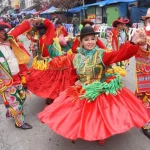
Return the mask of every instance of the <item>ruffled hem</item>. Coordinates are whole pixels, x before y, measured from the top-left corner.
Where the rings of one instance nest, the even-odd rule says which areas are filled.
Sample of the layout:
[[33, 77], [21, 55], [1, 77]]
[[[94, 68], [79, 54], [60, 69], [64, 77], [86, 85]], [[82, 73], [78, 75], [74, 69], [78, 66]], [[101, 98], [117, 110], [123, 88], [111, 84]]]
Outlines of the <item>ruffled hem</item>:
[[53, 131], [62, 136], [66, 138], [74, 140], [79, 138], [90, 141], [101, 140], [105, 139], [113, 135], [118, 134], [125, 132], [129, 130], [133, 127], [141, 128], [150, 118], [150, 114], [146, 107], [142, 103], [142, 102], [133, 95], [130, 91], [125, 88], [119, 91], [117, 96], [102, 94], [97, 97], [95, 101], [88, 103], [87, 99], [80, 100], [79, 97], [83, 92], [81, 87], [72, 87], [68, 89], [61, 93], [59, 97], [55, 100], [53, 104], [45, 108], [44, 111], [38, 114], [40, 121], [48, 125]]
[[30, 71], [30, 75], [27, 75], [26, 78], [27, 86], [30, 91], [36, 95], [41, 97], [43, 98], [47, 98], [54, 99], [59, 96], [59, 93], [63, 91], [67, 88], [75, 84], [76, 78], [76, 76], [74, 70], [70, 69], [60, 70], [61, 71], [53, 70], [42, 70], [42, 71], [31, 69]]

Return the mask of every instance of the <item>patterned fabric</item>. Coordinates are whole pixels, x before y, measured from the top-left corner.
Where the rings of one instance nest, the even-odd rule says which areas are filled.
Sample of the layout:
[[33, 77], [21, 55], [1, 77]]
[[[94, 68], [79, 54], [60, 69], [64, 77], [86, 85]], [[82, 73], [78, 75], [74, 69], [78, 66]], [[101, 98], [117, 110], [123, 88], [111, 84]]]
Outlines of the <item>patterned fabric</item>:
[[49, 55], [51, 58], [56, 57], [62, 55], [61, 46], [60, 46], [58, 38], [57, 37], [53, 39], [53, 41], [52, 45], [47, 46], [48, 51]]
[[78, 48], [78, 55], [77, 53], [73, 61], [74, 67], [75, 68], [78, 75], [82, 84], [86, 84], [85, 85], [94, 82], [92, 81], [97, 81], [101, 80], [101, 76], [103, 72], [105, 66], [102, 63], [102, 58], [101, 58], [103, 54], [104, 51], [99, 49], [100, 48], [96, 47], [93, 50], [89, 51], [85, 50], [82, 48]]
[[[136, 71], [137, 83], [136, 96], [143, 101], [147, 108], [150, 109], [150, 64], [149, 66], [150, 62], [150, 45], [148, 40], [147, 45], [148, 46], [140, 48], [138, 52], [135, 56], [136, 62]], [[148, 122], [147, 122], [143, 128], [146, 129], [150, 129], [150, 121]], [[149, 36], [146, 37], [149, 39]]]
[[11, 72], [7, 62], [2, 52], [0, 50], [0, 93], [4, 92], [8, 87], [12, 85], [13, 81], [12, 77], [11, 76]]
[[88, 101], [89, 102], [94, 101], [97, 97], [98, 96], [103, 93], [106, 93], [106, 95], [111, 94], [117, 95], [117, 91], [120, 89], [122, 89], [122, 85], [120, 83], [120, 76], [116, 74], [104, 74], [105, 67], [102, 61], [102, 59], [104, 51], [100, 49], [97, 47], [90, 51], [85, 50], [82, 48], [78, 48], [78, 55], [77, 53], [73, 61], [74, 67], [75, 68], [83, 87], [83, 91], [85, 91], [82, 96], [82, 99], [86, 98]]
[[13, 84], [13, 80], [11, 76], [10, 77], [10, 73], [9, 75], [8, 72], [4, 69], [2, 65], [0, 63], [0, 95], [2, 93], [9, 87]]
[[136, 65], [137, 81], [137, 89], [139, 93], [144, 92], [149, 92], [150, 90], [149, 91], [150, 87], [150, 64], [149, 66], [150, 60], [150, 51], [147, 51], [143, 49], [140, 49], [140, 50], [137, 54], [135, 58], [136, 58]]
[[[101, 73], [102, 69], [100, 68], [106, 65], [127, 59], [123, 56], [129, 56], [134, 50], [135, 52], [136, 47], [132, 45], [132, 49], [128, 49], [127, 43], [126, 45], [124, 45], [125, 48], [118, 51], [109, 53], [105, 52], [104, 53], [98, 52], [102, 50], [94, 49], [91, 51], [85, 52], [85, 49], [79, 49], [81, 53], [64, 56], [62, 59], [58, 58], [52, 59], [50, 62], [50, 68], [59, 69], [70, 66], [66, 64], [69, 64], [73, 59], [73, 64], [77, 71], [78, 76], [80, 76], [79, 80], [80, 80], [82, 84], [77, 84], [68, 88], [64, 91], [55, 99], [53, 104], [45, 108], [45, 110], [38, 115], [41, 122], [46, 124], [56, 133], [69, 139], [75, 140], [79, 138], [90, 141], [103, 140], [113, 135], [119, 134], [127, 131], [134, 127], [140, 128], [150, 119], [149, 112], [139, 99], [136, 98], [130, 91], [123, 87], [122, 90], [118, 90], [117, 95], [111, 94], [107, 94], [105, 91], [98, 96], [94, 101], [89, 103], [87, 98], [81, 100], [82, 95], [84, 94], [85, 90], [83, 90], [84, 84], [90, 85], [93, 79], [100, 80], [101, 82], [106, 81], [107, 83], [111, 82], [115, 78], [103, 78], [102, 76], [105, 72]], [[90, 91], [96, 92], [100, 85], [96, 85], [92, 82], [94, 84]], [[129, 50], [133, 50], [129, 53], [128, 52]]]
[[0, 63], [8, 73], [10, 76], [11, 74], [11, 72], [8, 64], [5, 57], [1, 51], [0, 52]]
[[6, 89], [6, 91], [2, 94], [2, 98], [3, 98], [5, 106], [7, 109], [6, 117], [13, 117], [15, 120], [16, 125], [19, 126], [23, 125], [24, 123], [24, 122], [23, 105], [25, 101], [26, 97], [26, 94], [24, 89], [22, 85], [20, 84], [18, 85], [12, 86]]

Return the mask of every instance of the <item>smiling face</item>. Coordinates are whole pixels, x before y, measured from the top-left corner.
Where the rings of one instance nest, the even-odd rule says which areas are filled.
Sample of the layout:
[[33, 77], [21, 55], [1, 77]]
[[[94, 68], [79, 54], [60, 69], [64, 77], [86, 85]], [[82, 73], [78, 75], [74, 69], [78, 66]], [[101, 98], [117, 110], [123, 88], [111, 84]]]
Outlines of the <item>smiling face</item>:
[[86, 50], [91, 50], [95, 48], [96, 44], [96, 42], [97, 40], [95, 35], [88, 35], [84, 36], [81, 40], [81, 46]]
[[123, 30], [125, 28], [125, 24], [121, 23], [117, 25], [117, 27], [119, 30]]

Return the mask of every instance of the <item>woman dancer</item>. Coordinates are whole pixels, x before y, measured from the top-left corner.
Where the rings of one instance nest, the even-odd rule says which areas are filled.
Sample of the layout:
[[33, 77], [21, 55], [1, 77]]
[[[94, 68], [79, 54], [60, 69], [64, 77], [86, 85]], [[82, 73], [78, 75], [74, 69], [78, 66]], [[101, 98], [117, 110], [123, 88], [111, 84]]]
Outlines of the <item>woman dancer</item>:
[[[47, 104], [50, 104], [52, 99], [55, 99], [59, 94], [61, 92], [67, 88], [68, 87], [74, 84], [76, 79], [76, 73], [71, 68], [67, 69], [59, 70], [46, 70], [47, 66], [47, 61], [48, 59], [53, 57], [62, 55], [61, 49], [57, 39], [56, 37], [55, 28], [53, 24], [47, 19], [38, 18], [33, 20], [34, 24], [38, 24], [33, 28], [39, 33], [38, 36], [39, 50], [38, 49], [39, 57], [41, 58], [35, 57], [33, 64], [33, 68], [30, 69], [30, 73], [26, 78], [27, 82], [27, 86], [30, 91], [36, 95], [37, 95], [43, 98], [47, 98], [46, 101]], [[38, 48], [37, 44], [35, 48]]]
[[67, 52], [71, 49], [72, 45], [72, 42], [70, 37], [65, 27], [63, 26], [61, 21], [59, 20], [57, 20], [55, 24], [56, 26], [56, 34], [59, 40], [59, 42], [61, 46], [61, 48], [63, 52]]
[[120, 80], [120, 76], [117, 74], [107, 74], [105, 71], [108, 65], [128, 59], [136, 54], [140, 46], [134, 44], [145, 44], [146, 40], [145, 36], [141, 31], [137, 32], [132, 40], [132, 43], [128, 42], [123, 45], [119, 51], [107, 52], [101, 49], [96, 46], [96, 39], [95, 35], [97, 34], [91, 26], [82, 28], [80, 36], [81, 46], [78, 50], [78, 53], [51, 59], [49, 63], [49, 68], [54, 69], [69, 68], [70, 64], [75, 68], [80, 81], [77, 85], [70, 87], [60, 94], [58, 98], [56, 98], [53, 104], [45, 108], [45, 110], [38, 115], [41, 122], [47, 124], [52, 130], [61, 135], [69, 139], [75, 140], [79, 138], [90, 141], [94, 141], [97, 140], [101, 141], [113, 135], [122, 133], [127, 131], [134, 127], [140, 128], [148, 121], [150, 117], [149, 112], [142, 102], [138, 99], [127, 89], [121, 84]]

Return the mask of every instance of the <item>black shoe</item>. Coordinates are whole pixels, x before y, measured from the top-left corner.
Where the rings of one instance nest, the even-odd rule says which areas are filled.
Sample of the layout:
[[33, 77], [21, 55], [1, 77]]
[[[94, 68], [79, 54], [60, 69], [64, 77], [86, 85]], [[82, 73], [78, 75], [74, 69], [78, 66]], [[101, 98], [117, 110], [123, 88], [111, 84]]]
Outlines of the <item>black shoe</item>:
[[53, 99], [51, 99], [47, 98], [45, 104], [49, 105], [53, 103]]
[[149, 138], [150, 138], [150, 129], [146, 129], [142, 128], [143, 133]]
[[15, 124], [15, 127], [18, 128], [25, 130], [28, 129], [32, 129], [32, 126], [27, 123], [25, 123], [21, 126], [20, 127]]

